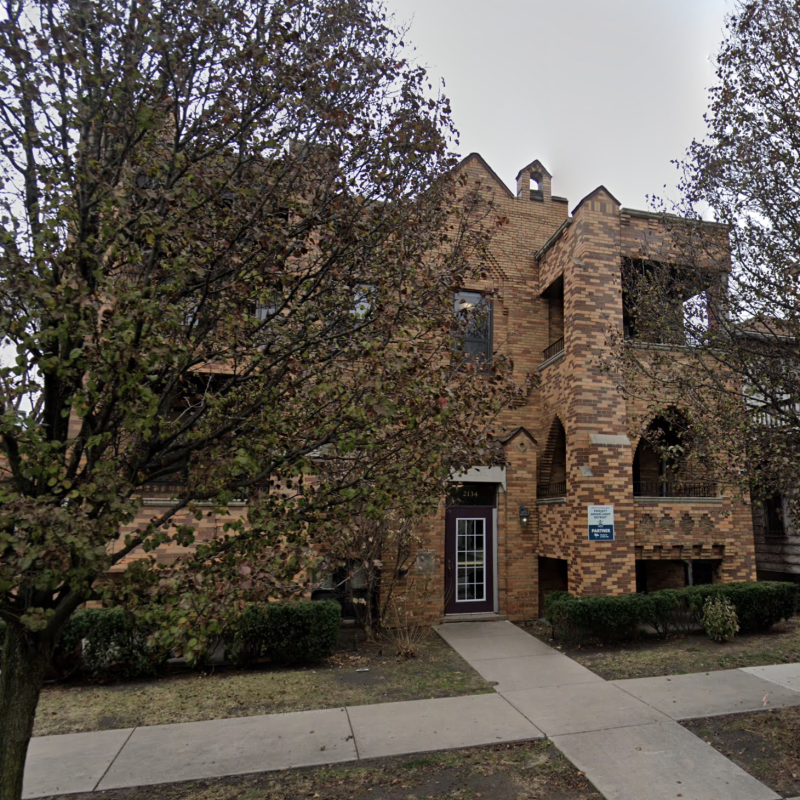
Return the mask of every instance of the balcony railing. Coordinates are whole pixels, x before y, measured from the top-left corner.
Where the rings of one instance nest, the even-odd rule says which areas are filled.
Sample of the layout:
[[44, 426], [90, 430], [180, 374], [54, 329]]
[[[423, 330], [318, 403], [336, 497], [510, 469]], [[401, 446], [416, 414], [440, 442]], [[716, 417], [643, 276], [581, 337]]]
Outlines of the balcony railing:
[[537, 487], [537, 500], [566, 497], [566, 481], [545, 484], [539, 484]]
[[564, 338], [562, 337], [543, 350], [543, 360], [545, 361], [564, 351]]
[[705, 498], [717, 496], [717, 484], [712, 482], [658, 481], [634, 481], [633, 486], [634, 496], [639, 497], [686, 498]]
[[777, 409], [766, 407], [761, 407], [752, 409], [753, 419], [755, 424], [763, 428], [786, 428], [792, 426], [792, 421], [797, 419], [800, 414], [800, 403], [787, 404]]
[[[142, 484], [135, 493], [144, 496], [148, 496], [171, 497], [179, 495], [186, 489], [187, 485], [185, 481], [175, 480], [177, 481], [155, 481]], [[235, 499], [241, 501], [245, 501], [261, 492], [268, 491], [269, 486], [259, 484], [246, 487], [240, 487], [238, 491], [238, 495]]]
[[138, 493], [143, 495], [148, 494], [152, 494], [172, 496], [180, 494], [186, 487], [185, 482], [179, 481], [170, 482], [164, 481], [152, 481], [144, 484], [139, 488]]

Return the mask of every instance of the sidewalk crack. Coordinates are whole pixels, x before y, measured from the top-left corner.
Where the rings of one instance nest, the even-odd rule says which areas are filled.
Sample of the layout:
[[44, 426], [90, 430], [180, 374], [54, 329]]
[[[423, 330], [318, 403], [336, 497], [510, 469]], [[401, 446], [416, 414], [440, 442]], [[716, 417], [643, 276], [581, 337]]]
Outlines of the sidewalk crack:
[[349, 714], [349, 707], [344, 707], [347, 717], [349, 726], [351, 731], [351, 735], [356, 753], [356, 757], [360, 762], [360, 756], [357, 741], [355, 736], [355, 732]]
[[94, 786], [93, 791], [97, 791], [100, 784], [118, 758], [120, 754], [129, 741], [134, 732], [138, 726], [134, 726], [106, 768]]

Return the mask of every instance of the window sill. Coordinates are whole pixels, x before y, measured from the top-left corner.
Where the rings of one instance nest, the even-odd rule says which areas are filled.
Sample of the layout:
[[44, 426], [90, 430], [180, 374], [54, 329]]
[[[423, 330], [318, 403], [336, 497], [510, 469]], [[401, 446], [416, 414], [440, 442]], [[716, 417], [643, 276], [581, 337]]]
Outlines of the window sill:
[[557, 497], [553, 498], [536, 499], [537, 505], [566, 504], [567, 500], [567, 497]]
[[[142, 501], [142, 506], [149, 506], [168, 507], [174, 505], [175, 499], [167, 497], [144, 497]], [[247, 501], [236, 500], [228, 503], [227, 507], [244, 507], [248, 505]], [[205, 507], [212, 508], [218, 505], [212, 502], [202, 501], [193, 503], [193, 505], [200, 507]]]

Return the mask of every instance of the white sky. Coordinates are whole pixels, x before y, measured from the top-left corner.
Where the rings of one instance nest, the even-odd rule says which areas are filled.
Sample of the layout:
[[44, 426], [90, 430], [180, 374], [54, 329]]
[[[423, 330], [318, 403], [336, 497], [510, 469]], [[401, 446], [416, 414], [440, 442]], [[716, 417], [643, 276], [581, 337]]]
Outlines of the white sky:
[[479, 152], [512, 190], [518, 169], [538, 158], [553, 175], [553, 193], [569, 198], [571, 208], [597, 186], [603, 183], [625, 207], [648, 208], [647, 195], [674, 197], [677, 172], [669, 161], [682, 157], [692, 139], [704, 137], [707, 89], [714, 81], [713, 59], [722, 39], [725, 14], [732, 11], [732, 0], [384, 0], [398, 23], [411, 22], [407, 41], [414, 45], [416, 58], [437, 81], [444, 78], [460, 137], [459, 153]]

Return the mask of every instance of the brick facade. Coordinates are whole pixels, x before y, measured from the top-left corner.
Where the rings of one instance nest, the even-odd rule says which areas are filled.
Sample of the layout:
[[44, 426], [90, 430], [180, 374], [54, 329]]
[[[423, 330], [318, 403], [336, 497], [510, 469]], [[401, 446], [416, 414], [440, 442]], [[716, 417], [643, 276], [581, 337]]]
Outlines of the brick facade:
[[[609, 331], [623, 332], [621, 266], [623, 258], [640, 256], [645, 242], [664, 235], [653, 215], [624, 209], [607, 189], [599, 186], [569, 213], [567, 200], [551, 195], [551, 176], [537, 160], [526, 167], [517, 176], [517, 194], [510, 192], [481, 157], [474, 153], [460, 164], [472, 186], [477, 182], [508, 223], [499, 228], [492, 245], [492, 264], [487, 277], [462, 288], [493, 293], [493, 344], [510, 352], [518, 379], [538, 374], [541, 380], [524, 405], [504, 411], [500, 439], [506, 451], [505, 487], [498, 485], [496, 519], [496, 612], [518, 621], [541, 615], [544, 595], [555, 589], [567, 589], [578, 596], [631, 593], [637, 589], [637, 573], [646, 574], [649, 590], [682, 585], [693, 563], [707, 563], [715, 581], [755, 580], [755, 559], [750, 507], [736, 497], [670, 498], [634, 497], [632, 470], [637, 439], [629, 439], [633, 419], [642, 410], [628, 407], [602, 363], [609, 352]], [[434, 554], [434, 572], [424, 577], [430, 593], [416, 605], [419, 618], [434, 624], [443, 616], [445, 597], [445, 501], [436, 514], [420, 525], [421, 549]], [[614, 505], [615, 541], [589, 542], [587, 527], [587, 505]], [[223, 521], [209, 516], [200, 524], [199, 539], [212, 536]], [[538, 497], [538, 486], [567, 482], [562, 496]], [[134, 526], [142, 524], [156, 513], [154, 499], [142, 508]], [[530, 521], [524, 527], [520, 520], [520, 505], [530, 510]], [[178, 553], [159, 553], [166, 560]]]
[[[461, 163], [471, 183], [479, 182], [508, 224], [500, 229], [493, 244], [494, 267], [486, 280], [464, 288], [494, 293], [494, 345], [509, 350], [517, 375], [540, 374], [540, 383], [523, 407], [506, 410], [503, 424], [511, 438], [504, 440], [507, 462], [505, 491], [498, 487], [496, 546], [498, 586], [495, 611], [517, 621], [538, 615], [546, 592], [565, 588], [577, 595], [621, 594], [637, 591], [637, 571], [647, 574], [648, 590], [684, 585], [692, 565], [709, 563], [706, 572], [718, 581], [755, 580], [753, 533], [749, 505], [732, 496], [655, 498], [634, 496], [632, 467], [637, 440], [629, 438], [637, 409], [629, 408], [602, 363], [609, 352], [609, 330], [623, 331], [621, 268], [623, 257], [640, 257], [645, 245], [664, 235], [654, 215], [624, 209], [607, 189], [599, 187], [569, 212], [566, 200], [551, 195], [551, 177], [538, 161], [519, 171], [516, 197], [510, 193], [480, 156], [473, 154]], [[419, 612], [431, 623], [442, 617], [445, 588], [444, 503], [439, 515], [424, 526], [424, 547], [437, 553], [431, 597]], [[587, 505], [614, 505], [615, 541], [588, 542]], [[566, 496], [538, 498], [537, 484], [553, 485], [566, 478]], [[563, 337], [563, 351], [545, 359], [544, 350]], [[518, 514], [522, 504], [530, 511], [530, 523], [523, 527]], [[556, 452], [566, 439], [566, 458]], [[539, 190], [531, 191], [531, 177], [535, 177]]]

